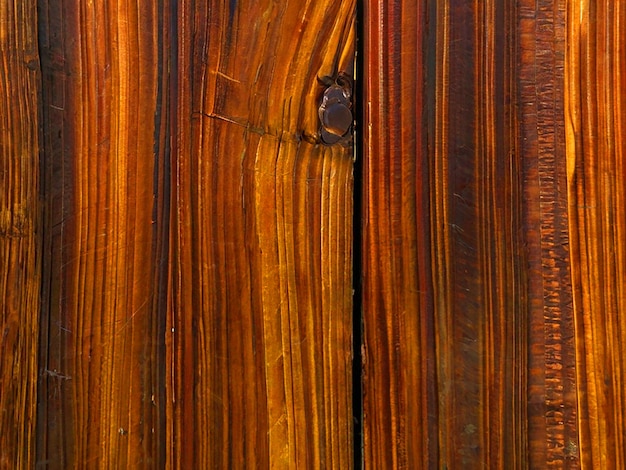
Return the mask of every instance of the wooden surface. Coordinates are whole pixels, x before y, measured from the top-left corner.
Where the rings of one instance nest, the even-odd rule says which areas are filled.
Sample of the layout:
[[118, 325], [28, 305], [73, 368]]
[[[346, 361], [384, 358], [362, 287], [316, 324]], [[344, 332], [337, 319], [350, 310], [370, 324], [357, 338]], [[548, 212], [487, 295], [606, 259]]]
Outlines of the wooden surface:
[[167, 192], [162, 191], [166, 153], [167, 113], [165, 63], [167, 56], [165, 33], [166, 14], [160, 2], [85, 2], [77, 0], [49, 0], [40, 4], [40, 34], [43, 76], [44, 168], [44, 299], [42, 325], [38, 427], [38, 464], [51, 468], [155, 468], [165, 459], [165, 381], [164, 350], [165, 303], [160, 299], [168, 284], [160, 266], [167, 263]]
[[37, 48], [36, 2], [28, 0], [15, 0], [0, 3], [0, 468], [32, 468], [34, 463], [38, 332], [40, 275], [38, 188], [39, 170], [39, 125], [38, 112], [39, 68]]
[[517, 150], [515, 96], [515, 16], [510, 2], [391, 2], [368, 2], [365, 12], [365, 66], [366, 88], [364, 178], [363, 290], [365, 342], [364, 381], [365, 464], [367, 468], [514, 468], [526, 461], [524, 373], [526, 364], [524, 276], [520, 250], [521, 158]]
[[566, 2], [562, 0], [544, 0], [538, 3], [533, 1], [521, 2], [518, 7], [519, 29], [519, 73], [520, 150], [523, 157], [523, 208], [524, 254], [527, 265], [526, 294], [528, 298], [528, 383], [523, 385], [527, 388], [529, 464], [531, 468], [579, 468], [579, 418], [577, 410], [577, 396], [579, 392], [576, 381], [575, 328], [572, 304], [571, 265], [568, 226], [568, 212], [564, 121], [565, 117], [564, 108], [569, 99], [564, 86], [564, 58], [566, 47]]
[[168, 440], [173, 442], [167, 463], [176, 468], [241, 468], [246, 464], [259, 468], [352, 468], [351, 328], [352, 324], [352, 148], [316, 144], [318, 102], [324, 87], [317, 79], [353, 68], [355, 2], [262, 1], [230, 3], [231, 10], [214, 0], [202, 6], [188, 1], [179, 3], [177, 73], [180, 79], [176, 89], [175, 191], [172, 199], [175, 210], [172, 222], [172, 310], [168, 320], [168, 374], [175, 385], [168, 389]]
[[625, 148], [626, 117], [624, 110], [626, 91], [626, 64], [624, 55], [626, 10], [624, 2], [584, 1], [568, 3], [567, 16], [581, 20], [568, 22], [565, 79], [567, 93], [566, 124], [568, 204], [572, 275], [573, 307], [576, 325], [576, 352], [581, 464], [587, 468], [619, 469], [626, 467], [626, 389], [624, 385], [626, 330], [626, 283], [626, 227]]
[[624, 268], [623, 113], [624, 84], [623, 33], [624, 9], [620, 2], [579, 2], [560, 0], [407, 2], [365, 2], [364, 192], [363, 265], [365, 463], [368, 468], [617, 468], [624, 466], [623, 353]]
[[43, 373], [40, 389], [38, 463], [53, 468], [99, 467], [142, 468], [237, 468], [249, 463], [259, 468], [300, 466], [350, 468], [352, 460], [352, 146], [325, 147], [318, 143], [318, 104], [324, 85], [317, 79], [341, 71], [352, 72], [355, 40], [354, 1], [311, 5], [298, 2], [214, 2], [195, 6], [190, 2], [83, 3], [77, 0], [48, 0], [40, 3], [43, 82], [44, 158], [44, 296], [40, 362]]
[[[80, 0], [28, 0], [0, 5], [0, 468], [350, 468], [362, 459], [366, 468], [621, 468], [626, 466], [624, 369], [626, 341], [624, 139], [624, 5], [610, 0], [388, 0], [363, 2], [360, 126], [359, 226], [353, 226], [353, 147], [319, 145], [318, 111], [323, 76], [353, 71], [356, 1], [172, 1], [84, 2]], [[353, 376], [353, 276], [358, 276], [363, 329], [361, 376]], [[354, 419], [362, 418], [363, 455], [358, 454], [360, 442]], [[353, 235], [357, 240], [360, 260], [353, 264]]]
[[427, 468], [437, 462], [436, 439], [424, 439], [439, 433], [435, 413], [437, 389], [433, 381], [434, 363], [426, 359], [435, 355], [432, 311], [433, 305], [429, 245], [428, 194], [429, 167], [428, 160], [416, 158], [425, 150], [426, 125], [422, 109], [430, 104], [424, 100], [423, 83], [426, 78], [423, 55], [426, 11], [423, 2], [365, 2], [364, 68], [363, 151], [363, 232], [362, 236], [364, 349], [363, 354], [363, 386], [364, 460], [366, 468]]

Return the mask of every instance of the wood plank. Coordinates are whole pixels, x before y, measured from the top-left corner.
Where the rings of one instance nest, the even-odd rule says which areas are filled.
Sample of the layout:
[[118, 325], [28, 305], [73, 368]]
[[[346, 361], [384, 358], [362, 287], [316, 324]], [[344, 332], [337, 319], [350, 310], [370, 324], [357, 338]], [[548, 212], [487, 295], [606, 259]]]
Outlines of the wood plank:
[[352, 147], [319, 145], [317, 109], [324, 87], [317, 78], [353, 69], [355, 1], [245, 1], [225, 3], [214, 0], [204, 3], [180, 1], [177, 14], [178, 53], [175, 72], [179, 78], [174, 106], [177, 110], [176, 127], [172, 235], [172, 298], [167, 327], [169, 376], [174, 386], [168, 390], [168, 466], [179, 468], [352, 468], [351, 348], [352, 306]]
[[37, 363], [37, 348], [39, 325], [40, 254], [39, 169], [39, 61], [37, 47], [36, 2], [31, 0], [15, 0], [0, 3], [0, 415], [0, 468], [32, 468], [34, 464], [35, 448], [34, 444], [36, 405]]
[[365, 462], [367, 468], [521, 468], [527, 463], [526, 386], [528, 312], [522, 228], [523, 167], [517, 109], [517, 1], [365, 2], [365, 115], [363, 275], [364, 279], [364, 410]]
[[579, 467], [577, 411], [577, 391], [574, 322], [572, 303], [571, 270], [568, 225], [564, 112], [566, 98], [564, 86], [564, 66], [566, 19], [566, 1], [562, 0], [519, 1], [519, 83], [521, 152], [524, 156], [521, 172], [524, 190], [523, 220], [528, 282], [526, 293], [529, 305], [528, 418], [529, 463], [531, 468], [575, 468]]
[[626, 328], [620, 313], [624, 308], [624, 154], [622, 104], [625, 85], [621, 27], [626, 14], [620, 2], [551, 0], [506, 2], [423, 2], [421, 7], [401, 1], [365, 4], [366, 97], [364, 195], [365, 448], [366, 464], [374, 467], [621, 468], [625, 465], [624, 425], [623, 350]]
[[53, 468], [111, 467], [134, 468], [162, 466], [165, 460], [164, 385], [163, 343], [165, 303], [158, 304], [166, 282], [160, 278], [167, 248], [167, 193], [163, 184], [166, 161], [167, 89], [167, 13], [165, 2], [142, 0], [126, 2], [84, 2], [76, 0], [45, 0], [40, 2], [40, 37], [43, 68], [44, 175], [43, 191], [46, 204], [44, 222], [44, 304], [41, 346], [43, 375], [40, 390], [38, 463]]
[[423, 55], [426, 15], [425, 2], [384, 2], [364, 3], [364, 35], [363, 160], [363, 275], [363, 321], [364, 325], [363, 386], [364, 461], [366, 468], [428, 468], [438, 461], [438, 441], [425, 436], [437, 436], [435, 364], [427, 359], [435, 356], [429, 222], [430, 197], [427, 190], [430, 178], [428, 159], [417, 157], [423, 155], [428, 128], [421, 109], [427, 106], [422, 84], [426, 78], [425, 67], [426, 59]]
[[579, 453], [582, 466], [589, 468], [619, 469], [626, 467], [626, 392], [624, 388], [626, 321], [623, 314], [626, 310], [626, 263], [625, 160], [626, 154], [624, 100], [626, 96], [626, 63], [624, 59], [624, 25], [626, 14], [624, 2], [590, 1], [568, 2], [567, 51], [565, 73], [567, 132], [567, 169], [569, 225], [571, 248], [573, 303], [576, 325], [576, 353], [578, 388]]

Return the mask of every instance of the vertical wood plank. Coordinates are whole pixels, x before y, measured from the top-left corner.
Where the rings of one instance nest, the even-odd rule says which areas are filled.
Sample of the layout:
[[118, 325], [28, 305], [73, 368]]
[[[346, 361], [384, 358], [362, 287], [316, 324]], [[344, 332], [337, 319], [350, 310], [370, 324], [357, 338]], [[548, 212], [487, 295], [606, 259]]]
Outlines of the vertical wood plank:
[[429, 162], [425, 157], [429, 128], [422, 109], [430, 105], [424, 92], [423, 80], [430, 79], [425, 70], [426, 2], [385, 2], [364, 2], [364, 61], [363, 184], [363, 243], [362, 261], [364, 344], [363, 358], [364, 460], [366, 468], [427, 468], [437, 464], [439, 455], [435, 373], [435, 350], [429, 220], [430, 202], [428, 187], [430, 181]]
[[4, 1], [0, 5], [0, 468], [32, 468], [34, 463], [34, 448], [37, 371], [37, 348], [39, 321], [40, 264], [41, 260], [38, 187], [39, 181], [39, 61], [37, 47], [36, 5], [35, 1]]
[[[366, 124], [364, 269], [366, 461], [371, 466], [443, 467], [619, 468], [624, 465], [622, 371], [625, 356], [621, 346], [626, 329], [619, 313], [623, 309], [624, 181], [622, 132], [623, 58], [621, 27], [625, 13], [619, 2], [529, 1], [510, 2], [424, 2], [419, 15], [403, 2], [366, 3]], [[406, 428], [415, 415], [422, 417], [417, 439]], [[406, 178], [427, 189], [429, 198], [424, 199]], [[419, 400], [410, 404], [408, 390], [418, 390]], [[421, 303], [406, 294], [412, 288], [420, 293]], [[420, 228], [428, 234], [419, 239]]]
[[84, 2], [76, 0], [39, 0], [43, 72], [44, 176], [45, 217], [44, 224], [44, 297], [41, 345], [42, 376], [40, 393], [38, 463], [49, 468], [117, 467], [122, 468], [158, 467], [164, 464], [164, 367], [159, 349], [165, 323], [159, 302], [164, 249], [167, 245], [164, 167], [167, 158], [165, 142], [167, 71], [166, 2], [141, 1], [117, 2]]
[[569, 251], [564, 114], [564, 77], [566, 2], [562, 0], [519, 1], [519, 83], [521, 150], [524, 157], [523, 169], [524, 201], [523, 213], [525, 234], [528, 284], [527, 291], [529, 306], [528, 423], [530, 468], [574, 468], [578, 467], [577, 383]]
[[389, 1], [365, 3], [365, 87], [364, 224], [364, 393], [365, 461], [367, 468], [520, 468], [526, 465], [526, 340], [527, 315], [521, 211], [522, 191], [517, 109], [516, 2]]
[[568, 2], [567, 50], [565, 76], [566, 97], [568, 206], [571, 243], [572, 282], [576, 328], [577, 354], [579, 446], [582, 467], [616, 469], [626, 467], [626, 417], [625, 413], [626, 395], [624, 387], [626, 324], [623, 314], [626, 310], [625, 280], [626, 276], [625, 239], [626, 218], [625, 207], [625, 129], [624, 100], [626, 96], [626, 63], [624, 59], [624, 26], [626, 11], [623, 2], [597, 1]]
[[352, 148], [319, 145], [317, 108], [324, 88], [317, 78], [353, 69], [355, 2], [244, 1], [228, 2], [214, 0], [204, 3], [180, 1], [177, 12], [176, 117], [174, 217], [172, 223], [172, 299], [167, 331], [169, 371], [173, 386], [169, 393], [168, 464], [175, 468], [352, 468], [351, 358], [352, 294]]
[[520, 171], [522, 155], [518, 152], [517, 131], [515, 64], [516, 2], [489, 1], [485, 2], [446, 2], [437, 6], [437, 17], [434, 131], [431, 158], [432, 183], [430, 189], [432, 210], [431, 214], [433, 289], [437, 361], [438, 407], [440, 430], [441, 465], [448, 468], [519, 468], [525, 465], [525, 389], [526, 345], [524, 332], [527, 316], [524, 298], [519, 294], [524, 288], [519, 210], [521, 202]]

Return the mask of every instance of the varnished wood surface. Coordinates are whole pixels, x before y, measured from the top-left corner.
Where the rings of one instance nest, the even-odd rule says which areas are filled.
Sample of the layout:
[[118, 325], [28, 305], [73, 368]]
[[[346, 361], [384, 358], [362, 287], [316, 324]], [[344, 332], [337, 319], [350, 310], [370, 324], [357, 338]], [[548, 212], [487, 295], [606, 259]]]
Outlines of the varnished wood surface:
[[176, 89], [175, 191], [172, 199], [175, 210], [172, 222], [172, 309], [168, 319], [168, 372], [174, 387], [168, 390], [168, 442], [173, 442], [167, 464], [179, 468], [352, 468], [351, 328], [352, 324], [352, 148], [317, 144], [318, 104], [324, 87], [317, 78], [353, 69], [355, 2], [279, 2], [233, 2], [230, 9], [215, 0], [204, 5], [180, 2], [178, 16], [178, 85]]
[[481, 7], [462, 2], [438, 2], [436, 6], [425, 2], [370, 2], [365, 13], [366, 35], [365, 39], [366, 116], [364, 191], [365, 220], [363, 255], [364, 259], [365, 391], [365, 463], [367, 468], [511, 468], [523, 466], [526, 456], [524, 372], [526, 359], [524, 285], [521, 267], [519, 217], [521, 194], [519, 188], [520, 157], [517, 151], [514, 72], [515, 50], [511, 32], [517, 30], [511, 2], [484, 2]]
[[626, 64], [624, 55], [626, 10], [625, 2], [593, 1], [568, 2], [567, 16], [577, 20], [568, 21], [565, 84], [567, 93], [566, 110], [568, 215], [571, 252], [573, 304], [576, 328], [577, 402], [579, 413], [579, 456], [584, 468], [620, 469], [626, 467], [626, 391], [624, 375], [626, 368], [626, 320], [624, 316], [626, 309], [626, 229], [625, 148], [626, 116], [624, 112], [626, 92]]
[[566, 45], [566, 2], [562, 0], [544, 0], [539, 2], [520, 2], [518, 6], [519, 30], [519, 76], [520, 150], [523, 156], [522, 180], [523, 188], [523, 222], [528, 304], [528, 381], [527, 385], [529, 464], [531, 468], [580, 468], [577, 400], [580, 392], [576, 382], [575, 329], [572, 302], [571, 265], [568, 226], [568, 210], [564, 121], [566, 104], [570, 99], [564, 86], [564, 64]]
[[624, 259], [623, 122], [623, 7], [620, 2], [578, 2], [562, 0], [398, 2], [366, 2], [365, 17], [364, 227], [364, 383], [365, 463], [368, 468], [620, 468], [624, 466], [623, 363]]
[[611, 0], [368, 1], [363, 4], [362, 153], [362, 272], [352, 273], [353, 164], [351, 147], [319, 145], [317, 107], [324, 87], [317, 78], [351, 70], [355, 36], [355, 2], [191, 2], [43, 0], [5, 3], [0, 7], [0, 468], [351, 468], [354, 462], [352, 392], [352, 278], [363, 276], [363, 460], [367, 468], [624, 468], [625, 267], [624, 248], [624, 5]]
[[39, 66], [37, 47], [37, 29], [36, 2], [28, 0], [4, 1], [0, 5], [0, 468], [32, 468], [34, 463], [38, 332], [40, 273], [38, 181], [39, 177], [39, 151], [40, 147], [38, 110]]
[[424, 49], [426, 7], [424, 2], [365, 2], [364, 68], [363, 151], [363, 309], [364, 338], [363, 361], [363, 392], [364, 460], [365, 468], [427, 468], [438, 461], [437, 439], [425, 439], [425, 435], [436, 437], [438, 432], [436, 413], [437, 390], [433, 380], [435, 364], [427, 359], [435, 356], [431, 268], [430, 239], [428, 213], [430, 205], [428, 186], [430, 180], [428, 159], [420, 158], [426, 148], [427, 124], [422, 110], [431, 104], [424, 99], [423, 83], [426, 79]]
[[526, 317], [520, 231], [521, 186], [520, 177], [521, 158], [517, 149], [515, 30], [514, 2], [388, 2], [368, 2], [365, 12], [365, 67], [366, 87], [364, 178], [364, 326], [365, 330], [364, 387], [365, 464], [367, 468], [517, 468], [527, 459], [525, 444], [525, 415]]
[[352, 460], [352, 146], [325, 147], [319, 144], [317, 108], [324, 86], [318, 78], [353, 71], [355, 2], [330, 2], [325, 6], [292, 2], [213, 2], [202, 4], [141, 1], [119, 4], [51, 0], [39, 6], [43, 66], [44, 172], [44, 298], [40, 365], [44, 369], [39, 394], [38, 462], [51, 468], [113, 467], [128, 468], [328, 467], [350, 468]]
[[167, 194], [163, 189], [164, 166], [168, 157], [165, 136], [167, 129], [167, 83], [166, 12], [161, 3], [150, 0], [118, 3], [52, 0], [40, 2], [40, 29], [43, 78], [44, 162], [44, 299], [42, 321], [38, 426], [38, 464], [50, 468], [157, 468], [165, 459], [164, 303], [158, 302], [167, 285], [160, 268], [166, 262]]

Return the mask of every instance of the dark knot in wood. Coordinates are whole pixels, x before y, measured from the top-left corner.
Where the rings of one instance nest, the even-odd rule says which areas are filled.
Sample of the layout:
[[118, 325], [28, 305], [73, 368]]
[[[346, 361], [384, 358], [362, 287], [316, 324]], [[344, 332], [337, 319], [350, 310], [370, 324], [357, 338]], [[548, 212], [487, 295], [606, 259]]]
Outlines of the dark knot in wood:
[[327, 85], [327, 87], [323, 94], [321, 102], [318, 111], [320, 122], [320, 135], [323, 143], [329, 145], [349, 140], [349, 132], [353, 124], [352, 105], [352, 80], [345, 73], [340, 73], [335, 80], [329, 77], [324, 77], [321, 82]]

